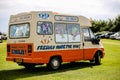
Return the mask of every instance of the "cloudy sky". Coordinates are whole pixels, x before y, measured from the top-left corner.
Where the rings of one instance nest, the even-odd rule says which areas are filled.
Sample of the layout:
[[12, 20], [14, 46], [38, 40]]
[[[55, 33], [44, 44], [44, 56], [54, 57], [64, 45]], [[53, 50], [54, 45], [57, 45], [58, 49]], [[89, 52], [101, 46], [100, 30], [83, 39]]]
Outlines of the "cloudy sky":
[[120, 0], [0, 0], [0, 31], [7, 33], [9, 19], [10, 15], [11, 15], [23, 12], [36, 11], [52, 11], [60, 13], [69, 14], [77, 15], [81, 15], [85, 16], [89, 18], [92, 17], [90, 18], [98, 20], [100, 19], [105, 20], [112, 19], [118, 15], [120, 15]]

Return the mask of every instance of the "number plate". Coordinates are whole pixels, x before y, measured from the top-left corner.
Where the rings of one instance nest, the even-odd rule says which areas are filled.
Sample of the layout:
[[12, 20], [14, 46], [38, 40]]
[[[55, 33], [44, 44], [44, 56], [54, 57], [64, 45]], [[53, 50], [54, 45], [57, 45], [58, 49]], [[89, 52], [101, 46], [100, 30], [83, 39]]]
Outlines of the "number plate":
[[22, 62], [22, 59], [18, 58], [14, 60], [17, 62]]

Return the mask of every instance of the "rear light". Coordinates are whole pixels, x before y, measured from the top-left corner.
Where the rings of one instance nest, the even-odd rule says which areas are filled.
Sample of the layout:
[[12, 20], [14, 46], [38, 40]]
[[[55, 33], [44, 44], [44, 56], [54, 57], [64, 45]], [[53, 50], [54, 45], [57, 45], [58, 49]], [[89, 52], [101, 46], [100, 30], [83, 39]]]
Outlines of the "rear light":
[[7, 52], [10, 52], [10, 45], [7, 44]]
[[28, 53], [32, 53], [32, 45], [28, 45]]

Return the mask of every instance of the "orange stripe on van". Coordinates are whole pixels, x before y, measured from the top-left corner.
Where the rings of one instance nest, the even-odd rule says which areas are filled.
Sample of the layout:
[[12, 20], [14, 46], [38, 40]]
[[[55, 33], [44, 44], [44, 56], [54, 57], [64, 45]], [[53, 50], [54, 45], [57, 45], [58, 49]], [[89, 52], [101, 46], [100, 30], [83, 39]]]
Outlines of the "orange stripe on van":
[[[83, 49], [85, 50], [81, 49], [77, 49], [65, 50], [60, 50], [44, 51], [38, 51], [34, 52], [33, 45], [34, 44], [9, 44], [11, 48], [10, 47], [10, 52], [7, 54], [9, 54], [6, 59], [6, 60], [10, 61], [14, 61], [14, 59], [19, 58], [23, 59], [23, 62], [26, 63], [34, 63], [39, 64], [43, 63], [44, 64], [48, 63], [51, 57], [56, 56], [61, 56], [63, 62], [69, 62], [83, 60], [89, 60], [93, 59], [93, 58], [95, 54], [98, 49], [99, 48], [95, 48]], [[28, 51], [28, 47], [26, 46], [31, 45], [32, 45], [32, 53], [28, 53], [27, 51], [25, 55], [19, 54], [13, 54], [12, 51], [13, 49], [18, 50], [24, 49], [24, 50]], [[101, 51], [104, 52], [103, 49], [101, 47]], [[24, 48], [21, 47], [20, 49], [20, 46], [24, 46]], [[104, 53], [103, 54], [102, 56], [104, 56]], [[16, 49], [15, 47], [16, 45]]]

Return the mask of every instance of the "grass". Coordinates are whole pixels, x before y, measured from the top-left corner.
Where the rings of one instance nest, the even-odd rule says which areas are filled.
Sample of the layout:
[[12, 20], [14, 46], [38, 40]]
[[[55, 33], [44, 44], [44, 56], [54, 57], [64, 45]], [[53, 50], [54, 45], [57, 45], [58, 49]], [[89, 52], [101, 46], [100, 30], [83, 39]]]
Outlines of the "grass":
[[57, 71], [48, 71], [45, 66], [37, 67], [33, 70], [29, 70], [29, 71], [24, 69], [24, 67], [19, 66], [15, 63], [13, 62], [9, 62], [5, 60], [6, 56], [6, 42], [2, 43], [0, 43], [0, 80], [120, 80], [120, 41], [115, 40], [103, 39], [102, 41], [104, 45], [105, 51], [105, 56], [102, 60], [102, 64], [98, 66], [88, 62], [79, 62], [72, 64], [66, 63], [68, 64], [63, 64], [61, 69]]

